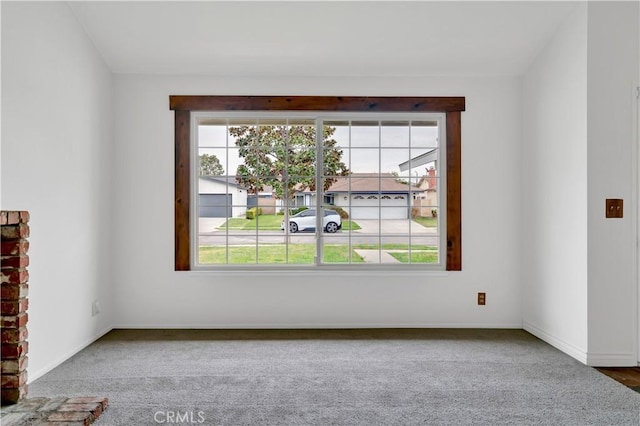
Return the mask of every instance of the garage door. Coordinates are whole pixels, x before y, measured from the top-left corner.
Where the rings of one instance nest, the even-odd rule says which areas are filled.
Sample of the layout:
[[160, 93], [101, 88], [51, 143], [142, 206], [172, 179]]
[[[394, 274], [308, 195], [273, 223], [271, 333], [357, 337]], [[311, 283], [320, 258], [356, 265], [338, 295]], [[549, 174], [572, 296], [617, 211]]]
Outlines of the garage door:
[[383, 194], [379, 199], [378, 195], [357, 194], [351, 196], [351, 217], [354, 219], [407, 219], [409, 216], [407, 194]]
[[199, 217], [232, 217], [232, 194], [199, 194]]

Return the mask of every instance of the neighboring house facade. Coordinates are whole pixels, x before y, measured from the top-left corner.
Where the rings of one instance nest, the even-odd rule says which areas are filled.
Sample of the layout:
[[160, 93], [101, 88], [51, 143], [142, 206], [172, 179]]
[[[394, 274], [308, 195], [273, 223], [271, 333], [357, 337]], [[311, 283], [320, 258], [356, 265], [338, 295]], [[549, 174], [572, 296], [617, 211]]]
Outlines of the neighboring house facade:
[[[408, 219], [410, 215], [413, 199], [422, 195], [425, 190], [401, 181], [392, 174], [360, 174], [356, 173], [344, 177], [340, 177], [325, 191], [324, 204], [330, 204], [344, 209], [352, 219]], [[315, 193], [307, 190], [296, 192], [296, 204], [303, 205], [315, 205]]]
[[413, 204], [414, 210], [414, 215], [424, 217], [435, 217], [437, 214], [438, 199], [437, 190], [438, 180], [435, 169], [432, 165], [427, 171], [427, 175], [421, 177], [416, 186], [419, 188], [424, 190], [424, 192], [418, 196], [414, 198]]
[[[380, 174], [356, 173], [349, 176], [340, 177], [325, 191], [323, 205], [333, 205], [343, 208], [352, 219], [407, 219], [411, 216], [418, 216], [431, 217], [438, 204], [437, 195], [437, 179], [435, 170], [432, 166], [416, 185], [406, 183], [392, 174]], [[283, 200], [276, 198], [270, 186], [265, 186], [260, 193], [246, 195], [246, 190], [243, 195], [247, 200], [247, 208], [258, 206], [262, 207], [264, 214], [272, 214], [284, 208]], [[297, 190], [293, 198], [291, 207], [307, 206], [311, 207], [316, 206], [316, 193], [307, 188]]]
[[250, 208], [258, 206], [262, 209], [263, 214], [274, 214], [282, 208], [283, 204], [282, 200], [276, 198], [273, 192], [273, 188], [267, 184], [263, 189], [256, 194], [256, 193], [249, 194], [247, 197], [247, 208]]
[[226, 176], [199, 176], [199, 192], [198, 197], [199, 217], [237, 217], [242, 216], [246, 213], [247, 205], [247, 190], [241, 185], [235, 182], [227, 182]]

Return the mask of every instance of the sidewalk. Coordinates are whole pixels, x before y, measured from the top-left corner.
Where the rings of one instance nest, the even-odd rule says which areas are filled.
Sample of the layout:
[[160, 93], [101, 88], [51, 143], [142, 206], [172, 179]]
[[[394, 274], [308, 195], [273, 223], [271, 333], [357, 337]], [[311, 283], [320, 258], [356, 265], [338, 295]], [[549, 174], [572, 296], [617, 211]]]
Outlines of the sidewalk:
[[359, 233], [376, 234], [379, 232], [382, 234], [409, 234], [409, 230], [412, 235], [433, 235], [437, 233], [436, 228], [428, 228], [421, 225], [414, 221], [410, 221], [405, 219], [386, 219], [381, 221], [376, 219], [353, 219], [362, 229], [353, 232]]
[[392, 256], [386, 251], [375, 250], [363, 249], [354, 249], [355, 252], [362, 257], [365, 263], [373, 263], [377, 264], [384, 263], [382, 264], [395, 263], [402, 263]]
[[207, 233], [211, 233], [217, 231], [218, 231], [218, 227], [222, 226], [228, 219], [223, 217], [218, 218], [200, 217], [198, 222], [199, 226], [199, 234]]

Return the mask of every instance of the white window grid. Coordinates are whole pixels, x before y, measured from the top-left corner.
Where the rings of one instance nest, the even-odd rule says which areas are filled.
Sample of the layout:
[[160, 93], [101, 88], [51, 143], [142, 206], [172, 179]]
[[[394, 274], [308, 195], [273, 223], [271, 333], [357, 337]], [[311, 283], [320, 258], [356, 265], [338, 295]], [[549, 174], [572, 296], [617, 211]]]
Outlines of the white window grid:
[[[321, 112], [294, 112], [226, 111], [220, 112], [198, 111], [191, 114], [191, 164], [196, 165], [191, 172], [191, 209], [190, 213], [191, 233], [191, 264], [195, 265], [194, 270], [266, 270], [299, 269], [306, 270], [316, 268], [326, 270], [342, 270], [368, 268], [403, 271], [410, 269], [444, 271], [446, 264], [446, 198], [447, 179], [445, 163], [446, 157], [446, 113], [370, 113], [348, 112], [333, 113]], [[316, 165], [323, 164], [324, 145], [323, 130], [324, 123], [338, 120], [349, 122], [349, 147], [339, 146], [350, 151], [348, 169], [351, 170], [351, 151], [356, 148], [351, 146], [351, 123], [358, 121], [381, 122], [397, 120], [411, 122], [436, 121], [438, 130], [437, 157], [438, 164], [437, 187], [437, 205], [431, 206], [438, 209], [437, 219], [438, 263], [405, 263], [399, 264], [377, 263], [352, 263], [352, 249], [349, 250], [349, 259], [347, 263], [323, 263], [324, 234], [322, 225], [324, 208], [321, 203], [314, 207], [317, 209], [314, 239], [316, 243], [316, 255], [312, 264], [279, 263], [275, 264], [257, 263], [253, 264], [229, 264], [229, 249], [226, 250], [226, 264], [200, 264], [199, 259], [199, 220], [198, 179], [199, 149], [208, 147], [199, 145], [199, 123], [206, 119], [227, 120], [227, 125], [225, 150], [227, 154], [226, 163], [228, 165], [229, 138], [228, 127], [239, 126], [228, 122], [240, 119], [266, 125], [273, 124], [274, 119], [282, 125], [294, 125], [301, 120], [314, 120], [316, 127]], [[324, 200], [323, 174], [316, 172], [316, 200]], [[383, 238], [398, 236], [394, 234], [382, 234], [382, 220], [380, 218], [378, 232], [378, 250], [382, 251]], [[256, 263], [258, 259], [259, 241], [259, 230], [256, 226]], [[225, 244], [228, 249], [230, 232], [228, 227], [225, 231]], [[352, 232], [348, 232], [348, 247], [352, 248]], [[289, 239], [285, 238], [285, 247], [288, 260]], [[285, 206], [285, 216], [288, 221], [290, 206]], [[409, 220], [409, 232], [401, 235], [411, 237], [411, 220]], [[284, 226], [285, 237], [289, 236], [289, 226]], [[383, 147], [378, 143], [378, 151], [395, 148]], [[411, 150], [411, 134], [408, 147], [398, 147]], [[351, 177], [347, 191], [351, 194]], [[227, 194], [230, 180], [226, 179]], [[408, 158], [410, 171], [412, 158]], [[408, 207], [410, 216], [412, 207], [410, 203]], [[228, 169], [225, 176], [232, 176]], [[379, 211], [383, 208], [379, 203], [377, 207]], [[411, 243], [408, 252], [411, 259]], [[379, 155], [379, 166], [381, 166], [381, 155]], [[395, 199], [405, 198], [398, 195]], [[379, 133], [378, 141], [382, 140]]]

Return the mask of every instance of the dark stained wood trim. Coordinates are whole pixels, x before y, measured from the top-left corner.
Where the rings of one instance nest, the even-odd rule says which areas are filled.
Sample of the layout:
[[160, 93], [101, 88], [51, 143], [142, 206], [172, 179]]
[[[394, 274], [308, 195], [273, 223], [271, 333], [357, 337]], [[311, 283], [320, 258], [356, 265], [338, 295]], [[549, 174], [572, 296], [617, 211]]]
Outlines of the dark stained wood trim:
[[337, 111], [380, 112], [440, 112], [465, 111], [465, 97], [342, 97], [320, 96], [170, 96], [170, 109], [175, 110], [202, 111]]
[[447, 197], [447, 214], [446, 218], [447, 228], [447, 255], [446, 270], [451, 271], [460, 271], [462, 267], [462, 227], [461, 216], [462, 212], [461, 207], [461, 113], [459, 112], [448, 112], [446, 115], [446, 128], [447, 132], [446, 137]]
[[170, 109], [175, 111], [175, 270], [190, 270], [190, 121], [191, 111], [331, 111], [366, 112], [445, 112], [447, 120], [447, 156], [446, 160], [447, 178], [447, 235], [446, 271], [462, 271], [461, 150], [461, 111], [465, 111], [465, 97], [341, 97], [319, 96], [170, 96]]
[[191, 114], [190, 111], [180, 110], [175, 112], [175, 223], [175, 271], [181, 271], [190, 270], [190, 118]]

